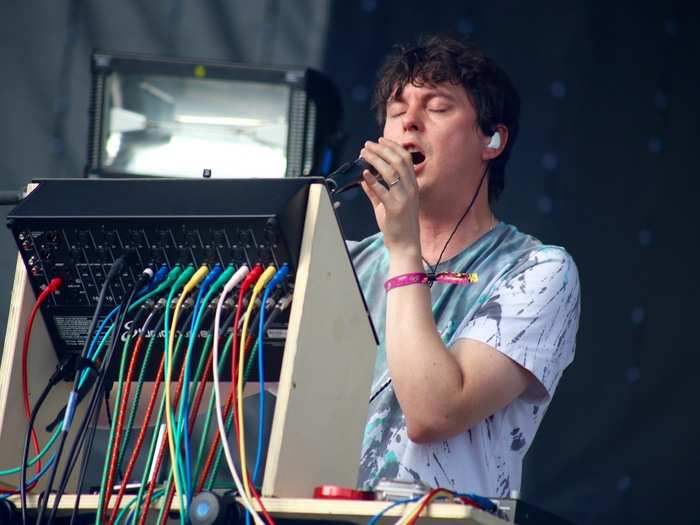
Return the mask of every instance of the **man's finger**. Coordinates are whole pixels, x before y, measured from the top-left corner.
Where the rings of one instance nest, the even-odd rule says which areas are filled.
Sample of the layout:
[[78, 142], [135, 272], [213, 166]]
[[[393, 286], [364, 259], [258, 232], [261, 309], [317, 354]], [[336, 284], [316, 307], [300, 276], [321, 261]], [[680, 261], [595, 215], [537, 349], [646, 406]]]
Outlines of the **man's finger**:
[[400, 176], [400, 172], [386, 160], [374, 152], [367, 148], [364, 148], [361, 153], [362, 157], [373, 166], [388, 186]]
[[367, 182], [363, 181], [360, 184], [365, 194], [368, 198], [373, 208], [377, 208], [378, 206], [382, 204], [381, 201], [378, 197], [369, 186]]
[[377, 182], [374, 175], [368, 170], [364, 170], [362, 175], [364, 180], [361, 184], [364, 190], [374, 207], [384, 203], [384, 197], [387, 197], [388, 191], [382, 185]]
[[412, 164], [412, 158], [410, 153], [402, 146], [398, 143], [390, 139], [381, 136], [378, 140], [381, 145], [392, 150], [405, 162]]

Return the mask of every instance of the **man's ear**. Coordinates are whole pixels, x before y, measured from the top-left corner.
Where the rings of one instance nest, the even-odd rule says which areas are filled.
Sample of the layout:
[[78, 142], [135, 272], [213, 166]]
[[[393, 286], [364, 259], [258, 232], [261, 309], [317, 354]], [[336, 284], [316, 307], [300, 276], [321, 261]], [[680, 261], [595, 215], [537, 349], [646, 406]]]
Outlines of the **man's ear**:
[[482, 151], [482, 160], [491, 160], [499, 156], [505, 148], [507, 144], [509, 136], [507, 127], [501, 124], [496, 124], [494, 133], [490, 137], [486, 135], [485, 140], [484, 148]]

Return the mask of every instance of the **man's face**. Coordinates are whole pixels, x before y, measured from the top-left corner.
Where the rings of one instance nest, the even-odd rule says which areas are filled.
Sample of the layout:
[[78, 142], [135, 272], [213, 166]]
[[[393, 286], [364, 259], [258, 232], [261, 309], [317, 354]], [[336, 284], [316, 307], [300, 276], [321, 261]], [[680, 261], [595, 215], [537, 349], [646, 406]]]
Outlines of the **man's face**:
[[425, 156], [424, 160], [414, 166], [421, 194], [426, 196], [441, 188], [437, 193], [454, 192], [456, 188], [463, 187], [469, 173], [480, 172], [483, 161], [481, 157], [484, 146], [484, 136], [478, 129], [475, 110], [462, 86], [445, 83], [418, 87], [409, 83], [404, 88], [400, 96], [390, 98], [387, 105], [384, 136], [397, 142], [410, 151], [420, 151]]

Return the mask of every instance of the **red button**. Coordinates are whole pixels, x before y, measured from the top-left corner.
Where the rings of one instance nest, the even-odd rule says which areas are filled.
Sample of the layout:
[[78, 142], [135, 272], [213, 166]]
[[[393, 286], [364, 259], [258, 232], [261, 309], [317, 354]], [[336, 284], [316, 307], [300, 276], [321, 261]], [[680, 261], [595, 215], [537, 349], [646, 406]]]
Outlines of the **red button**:
[[357, 500], [374, 500], [374, 493], [371, 491], [364, 491], [332, 485], [322, 485], [316, 487], [314, 490], [314, 498], [319, 499], [334, 499]]

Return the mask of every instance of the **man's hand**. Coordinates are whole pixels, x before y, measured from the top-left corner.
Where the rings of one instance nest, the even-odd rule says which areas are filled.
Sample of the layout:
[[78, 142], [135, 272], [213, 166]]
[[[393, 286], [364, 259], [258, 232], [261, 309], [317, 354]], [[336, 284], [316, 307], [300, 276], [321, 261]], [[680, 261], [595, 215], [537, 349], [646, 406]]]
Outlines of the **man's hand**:
[[420, 257], [420, 232], [418, 218], [419, 207], [418, 186], [412, 160], [411, 154], [400, 145], [390, 139], [380, 138], [378, 143], [367, 141], [361, 152], [360, 156], [373, 166], [388, 186], [388, 189], [379, 184], [372, 173], [366, 169], [363, 174], [362, 188], [372, 203], [379, 228], [384, 235], [384, 243], [391, 256], [400, 256]]

